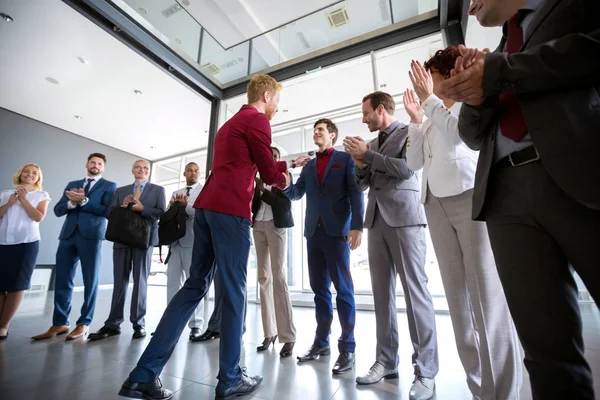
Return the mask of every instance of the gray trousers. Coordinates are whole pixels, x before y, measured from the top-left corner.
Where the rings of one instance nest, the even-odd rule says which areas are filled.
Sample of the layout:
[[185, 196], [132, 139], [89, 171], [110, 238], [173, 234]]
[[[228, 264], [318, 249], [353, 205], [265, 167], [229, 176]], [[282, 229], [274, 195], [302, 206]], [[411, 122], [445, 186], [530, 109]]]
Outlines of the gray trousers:
[[518, 400], [522, 382], [522, 365], [519, 342], [503, 291], [494, 260], [485, 223], [473, 221], [471, 217], [472, 203], [472, 189], [458, 195], [440, 198], [436, 197], [428, 190], [425, 207], [431, 237], [438, 263], [451, 317], [458, 353], [467, 376], [467, 383], [475, 400]]
[[277, 335], [280, 343], [296, 342], [296, 331], [293, 320], [292, 306], [287, 283], [287, 271], [285, 262], [287, 238], [287, 228], [276, 228], [273, 220], [269, 221], [255, 221], [253, 228], [253, 235], [257, 258], [257, 268], [258, 282], [260, 289], [260, 299], [263, 328], [265, 338]]
[[119, 330], [121, 324], [124, 320], [124, 307], [130, 276], [133, 272], [134, 285], [132, 294], [130, 314], [130, 320], [134, 327], [140, 326], [145, 327], [145, 320], [147, 300], [147, 282], [150, 270], [153, 247], [146, 249], [126, 248], [113, 248], [113, 264], [114, 284], [110, 314], [104, 325], [109, 328]]
[[[186, 248], [181, 246], [178, 241], [171, 245], [171, 255], [167, 267], [167, 303], [169, 303], [174, 296], [183, 286], [186, 280], [190, 275], [190, 268], [193, 248]], [[204, 305], [205, 301], [203, 298], [193, 312], [188, 324], [189, 328], [195, 328], [202, 329], [204, 321]]]
[[431, 296], [427, 287], [428, 280], [424, 270], [426, 249], [425, 228], [421, 226], [395, 228], [388, 226], [376, 209], [372, 228], [368, 232], [368, 249], [371, 279], [375, 307], [377, 344], [376, 355], [377, 360], [388, 369], [397, 368], [399, 361], [398, 350], [399, 346], [396, 305], [396, 276], [399, 276], [403, 289], [406, 303], [409, 331], [414, 351], [412, 358], [415, 374], [428, 378], [434, 378], [439, 370], [435, 317]]
[[578, 301], [578, 289], [569, 265], [578, 273], [596, 303], [600, 302], [600, 264], [598, 257], [600, 242], [600, 211], [587, 208], [574, 200], [554, 183], [540, 162], [516, 167], [499, 168], [490, 174], [487, 197], [484, 213], [499, 274], [510, 310], [525, 353], [525, 365], [529, 373], [533, 398], [546, 400], [563, 399], [594, 400], [594, 392], [591, 369], [585, 359], [581, 320]]

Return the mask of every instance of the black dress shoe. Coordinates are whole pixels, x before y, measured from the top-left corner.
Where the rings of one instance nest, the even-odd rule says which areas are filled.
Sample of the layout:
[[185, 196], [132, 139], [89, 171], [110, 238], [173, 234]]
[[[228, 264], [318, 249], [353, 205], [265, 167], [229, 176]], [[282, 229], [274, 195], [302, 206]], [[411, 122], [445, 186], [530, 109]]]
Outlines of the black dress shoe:
[[219, 332], [215, 332], [208, 330], [203, 334], [199, 336], [200, 337], [193, 339], [189, 339], [193, 342], [200, 342], [210, 340], [214, 338], [218, 338], [220, 337], [220, 333]]
[[0, 336], [0, 341], [2, 341], [6, 340], [8, 336], [8, 332], [7, 331], [6, 335]]
[[139, 327], [134, 327], [133, 339], [138, 339], [142, 338], [146, 336], [146, 331], [144, 327], [138, 326]]
[[287, 342], [289, 343], [285, 343], [280, 352], [280, 357], [284, 358], [292, 355], [295, 342]]
[[275, 335], [275, 336], [267, 338], [265, 338], [262, 344], [262, 345], [257, 347], [257, 351], [260, 352], [267, 350], [270, 346], [272, 344], [274, 344], [277, 338], [277, 335]]
[[338, 357], [332, 371], [333, 374], [341, 374], [352, 369], [355, 363], [355, 354], [348, 352], [342, 352]]
[[121, 389], [118, 394], [121, 396], [139, 399], [156, 400], [167, 400], [172, 398], [173, 392], [167, 389], [163, 388], [162, 383], [159, 378], [155, 381], [150, 383], [134, 383], [128, 378], [123, 384]]
[[99, 332], [89, 334], [88, 336], [88, 340], [93, 341], [101, 340], [111, 336], [115, 336], [120, 334], [122, 332], [119, 330], [117, 330], [109, 328], [105, 326], [98, 331]]
[[243, 396], [253, 392], [255, 390], [256, 390], [263, 380], [263, 376], [255, 376], [249, 377], [244, 367], [242, 373], [241, 380], [235, 385], [227, 389], [223, 390], [219, 388], [218, 384], [216, 390], [216, 395], [215, 399], [222, 400], [227, 400], [235, 398], [233, 397]]
[[314, 360], [320, 356], [325, 356], [330, 354], [330, 347], [328, 346], [321, 348], [320, 348], [313, 344], [309, 350], [309, 351], [304, 354], [301, 356], [297, 357], [298, 361], [301, 362], [311, 361]]
[[201, 335], [201, 333], [200, 328], [191, 328], [191, 330], [189, 336], [189, 340], [192, 341], [199, 338]]

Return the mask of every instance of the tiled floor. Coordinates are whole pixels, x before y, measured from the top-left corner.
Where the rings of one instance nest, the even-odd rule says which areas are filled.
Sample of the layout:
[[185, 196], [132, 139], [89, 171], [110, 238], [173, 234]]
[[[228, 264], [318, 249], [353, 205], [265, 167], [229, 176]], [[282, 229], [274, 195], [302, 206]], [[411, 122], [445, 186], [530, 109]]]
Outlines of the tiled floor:
[[[0, 400], [118, 399], [117, 391], [150, 339], [131, 340], [132, 326], [124, 323], [122, 335], [97, 342], [89, 343], [83, 340], [64, 342], [64, 336], [41, 342], [31, 342], [29, 337], [42, 332], [50, 326], [52, 311], [52, 293], [37, 294], [29, 293], [12, 325], [9, 338], [0, 344]], [[411, 348], [405, 314], [399, 314], [400, 346], [400, 378], [381, 382], [373, 386], [359, 387], [354, 382], [356, 375], [368, 369], [374, 360], [375, 343], [374, 336], [375, 319], [373, 312], [359, 312], [356, 327], [357, 351], [357, 363], [355, 370], [339, 377], [333, 377], [330, 372], [338, 352], [333, 351], [331, 356], [303, 365], [297, 364], [294, 357], [281, 360], [278, 355], [280, 344], [264, 353], [257, 353], [255, 349], [263, 340], [259, 305], [249, 304], [247, 322], [248, 331], [244, 338], [244, 351], [242, 362], [251, 374], [264, 375], [264, 382], [251, 399], [286, 400], [337, 400], [406, 399], [412, 379]], [[218, 339], [208, 343], [189, 343], [183, 336], [162, 375], [164, 386], [177, 391], [173, 399], [213, 399], [218, 368]], [[437, 378], [437, 400], [471, 400], [465, 381], [465, 377], [457, 355], [449, 317], [445, 315], [437, 315], [440, 363], [440, 371]], [[600, 394], [600, 313], [594, 305], [588, 304], [582, 306], [588, 360], [592, 365], [596, 380], [596, 391]], [[294, 313], [298, 337], [295, 355], [307, 349], [311, 344], [315, 325], [313, 309], [296, 307]], [[149, 332], [156, 326], [165, 306], [165, 287], [150, 287], [147, 322]], [[111, 290], [100, 290], [93, 331], [99, 329], [108, 313]], [[525, 377], [521, 400], [531, 399], [528, 381]], [[74, 311], [81, 306], [82, 292], [75, 293]], [[331, 338], [335, 339], [340, 333], [339, 325], [335, 319]]]

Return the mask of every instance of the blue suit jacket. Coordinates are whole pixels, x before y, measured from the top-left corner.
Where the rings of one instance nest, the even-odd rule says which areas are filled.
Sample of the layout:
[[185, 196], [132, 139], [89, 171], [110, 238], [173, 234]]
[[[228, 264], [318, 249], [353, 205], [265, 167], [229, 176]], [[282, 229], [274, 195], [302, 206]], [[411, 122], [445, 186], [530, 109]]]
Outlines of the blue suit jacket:
[[355, 181], [355, 165], [350, 155], [346, 153], [334, 150], [326, 169], [322, 184], [319, 183], [316, 166], [317, 158], [311, 160], [304, 167], [298, 180], [295, 184], [290, 185], [284, 192], [291, 200], [299, 200], [306, 192], [307, 202], [304, 236], [311, 237], [315, 234], [319, 217], [321, 216], [324, 229], [329, 236], [347, 236], [350, 230], [362, 230], [363, 226], [364, 202], [364, 195], [357, 187]]
[[[140, 196], [140, 201], [144, 207], [141, 216], [152, 222], [150, 240], [149, 247], [158, 246], [158, 221], [166, 209], [166, 203], [165, 190], [163, 187], [147, 182]], [[124, 186], [118, 188], [107, 211], [107, 216], [113, 208], [122, 205], [127, 195], [134, 193], [134, 187], [132, 184]], [[115, 242], [113, 248], [126, 248], [126, 246]]]
[[[60, 240], [67, 239], [72, 236], [77, 228], [84, 238], [91, 240], [103, 240], [105, 237], [107, 222], [105, 215], [116, 189], [116, 184], [102, 178], [96, 182], [87, 195], [88, 201], [84, 206], [78, 206], [72, 209], [68, 209], [68, 199], [64, 193], [59, 201], [54, 208], [54, 212], [57, 217], [67, 216], [62, 228], [59, 238]], [[70, 182], [64, 190], [67, 191], [76, 188], [83, 188], [85, 183], [85, 179]]]

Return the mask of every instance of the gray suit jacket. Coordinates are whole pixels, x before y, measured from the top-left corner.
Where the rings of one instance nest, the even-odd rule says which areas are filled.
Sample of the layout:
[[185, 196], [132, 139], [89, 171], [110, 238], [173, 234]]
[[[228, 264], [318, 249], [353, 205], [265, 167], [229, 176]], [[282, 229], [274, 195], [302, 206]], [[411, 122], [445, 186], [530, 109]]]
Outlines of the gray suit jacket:
[[[140, 215], [152, 222], [149, 247], [158, 246], [158, 221], [160, 217], [165, 211], [166, 205], [165, 191], [163, 187], [152, 184], [148, 182], [145, 187], [140, 197], [140, 202], [145, 206]], [[111, 204], [106, 214], [109, 215], [111, 210], [115, 207], [122, 205], [126, 196], [134, 193], [133, 184], [119, 187], [112, 198]], [[118, 243], [114, 243], [113, 248], [126, 248], [128, 247]]]
[[388, 137], [380, 149], [378, 138], [370, 142], [370, 147], [365, 158], [363, 168], [356, 167], [355, 172], [357, 186], [363, 191], [370, 187], [364, 223], [364, 227], [368, 229], [372, 227], [375, 214], [376, 206], [387, 225], [394, 227], [402, 227], [420, 225], [425, 225], [426, 221], [423, 207], [420, 200], [420, 186], [417, 176], [408, 167], [406, 161], [406, 150], [405, 145], [408, 133], [408, 127], [401, 123]]
[[[600, 210], [600, 167], [597, 162], [600, 145], [600, 27], [600, 2], [596, 0], [546, 0], [534, 18], [520, 53], [508, 55], [498, 50], [486, 56], [483, 81], [485, 101], [481, 107], [462, 106], [459, 120], [459, 131], [461, 137], [469, 147], [480, 152], [473, 197], [473, 219], [483, 220], [488, 178], [492, 164], [499, 113], [496, 106], [499, 94], [506, 92], [516, 92], [529, 132], [540, 155], [542, 164], [556, 184], [578, 202], [592, 209]], [[498, 48], [504, 49], [505, 37]]]

